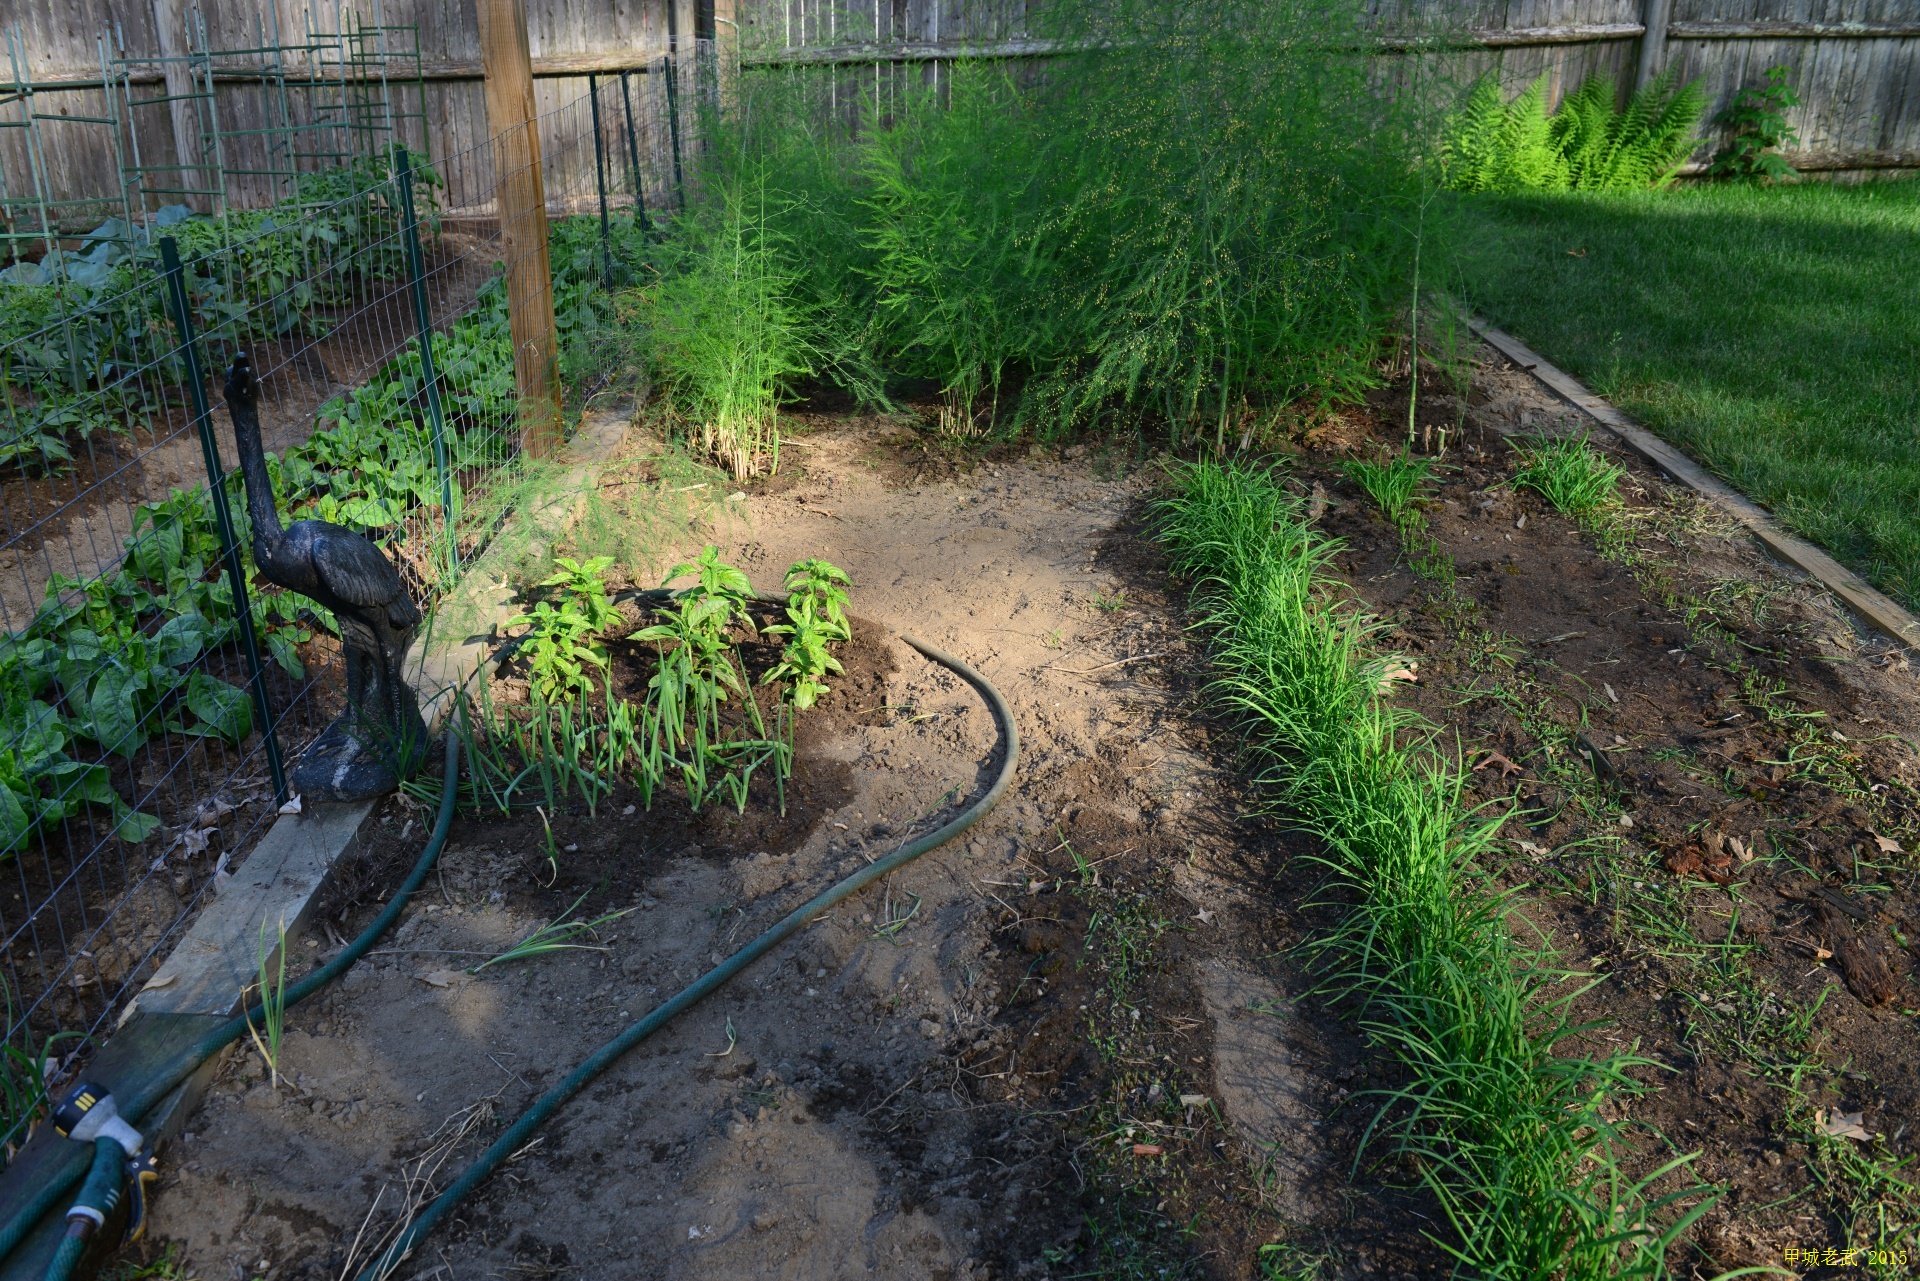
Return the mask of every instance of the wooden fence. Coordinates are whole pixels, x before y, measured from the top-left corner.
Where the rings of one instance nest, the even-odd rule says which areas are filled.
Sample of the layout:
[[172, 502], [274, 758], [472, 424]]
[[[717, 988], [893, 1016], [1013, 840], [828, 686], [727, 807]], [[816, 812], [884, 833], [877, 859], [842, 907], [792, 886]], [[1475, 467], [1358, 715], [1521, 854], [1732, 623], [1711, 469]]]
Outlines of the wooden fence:
[[[1513, 91], [1544, 73], [1554, 100], [1597, 71], [1632, 85], [1669, 66], [1703, 80], [1715, 111], [1772, 66], [1784, 66], [1804, 105], [1790, 116], [1802, 140], [1792, 159], [1801, 170], [1851, 173], [1920, 168], [1920, 13], [1913, 0], [1375, 0], [1368, 16], [1384, 74], [1426, 58], [1462, 84], [1491, 70]], [[191, 166], [198, 143], [191, 112], [176, 104], [143, 108], [117, 151], [102, 89], [102, 60], [181, 58], [198, 38], [222, 54], [211, 77], [222, 129], [241, 140], [267, 122], [281, 93], [283, 117], [312, 122], [349, 91], [328, 54], [283, 53], [280, 80], [265, 77], [254, 49], [301, 44], [309, 31], [337, 33], [355, 21], [407, 29], [418, 56], [391, 61], [386, 92], [409, 80], [400, 132], [438, 158], [471, 151], [487, 138], [478, 30], [473, 5], [407, 0], [164, 0], [126, 6], [102, 0], [37, 0], [0, 16], [0, 36], [17, 29], [22, 80], [33, 85], [44, 186], [60, 200], [112, 194], [131, 146], [153, 167]], [[742, 67], [800, 62], [842, 66], [851, 92], [880, 82], [880, 66], [936, 77], [956, 57], [1045, 57], [1051, 50], [1028, 35], [1025, 0], [526, 0], [538, 105], [543, 112], [584, 95], [588, 73], [657, 73], [670, 51], [683, 59], [683, 79], [700, 77], [695, 41], [737, 47]], [[26, 130], [0, 127], [0, 173], [11, 201], [32, 186]], [[184, 73], [178, 62], [133, 69], [151, 97], [178, 96]], [[272, 183], [240, 183], [241, 203], [263, 202]], [[0, 83], [0, 126], [23, 109]], [[0, 49], [0, 82], [16, 78]]]

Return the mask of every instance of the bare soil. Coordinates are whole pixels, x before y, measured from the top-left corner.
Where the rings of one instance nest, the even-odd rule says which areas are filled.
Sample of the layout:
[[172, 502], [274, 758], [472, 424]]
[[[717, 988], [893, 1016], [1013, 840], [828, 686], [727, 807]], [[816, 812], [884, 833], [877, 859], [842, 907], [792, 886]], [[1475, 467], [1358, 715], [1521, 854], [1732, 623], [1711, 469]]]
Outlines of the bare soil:
[[[1358, 1144], [1401, 1069], [1374, 1049], [1301, 948], [1340, 916], [1305, 843], [1263, 810], [1231, 728], [1208, 710], [1206, 652], [1144, 526], [1156, 471], [1119, 452], [942, 446], [909, 424], [823, 412], [801, 416], [781, 474], [747, 490], [705, 534], [768, 589], [792, 560], [820, 554], [850, 570], [860, 627], [844, 679], [804, 725], [799, 775], [784, 819], [758, 795], [747, 812], [561, 806], [551, 864], [540, 819], [460, 818], [433, 882], [394, 937], [329, 995], [292, 1013], [279, 1092], [236, 1050], [166, 1164], [151, 1248], [174, 1242], [202, 1276], [333, 1277], [367, 1255], [413, 1194], [446, 1181], [509, 1120], [599, 1044], [815, 892], [976, 796], [996, 762], [993, 723], [974, 693], [894, 638], [906, 629], [979, 665], [1015, 706], [1023, 743], [1019, 777], [990, 820], [843, 906], [608, 1071], [445, 1225], [407, 1268], [417, 1277], [1096, 1277], [1443, 1276], [1439, 1214], [1386, 1144]], [[1815, 1107], [1853, 1112], [1906, 1153], [1915, 1079], [1913, 862], [1874, 839], [1914, 847], [1913, 674], [1814, 590], [1641, 468], [1631, 475], [1632, 557], [1506, 488], [1508, 430], [1556, 428], [1561, 412], [1522, 375], [1489, 364], [1469, 407], [1428, 401], [1421, 418], [1454, 431], [1427, 518], [1458, 576], [1453, 586], [1413, 572], [1406, 548], [1338, 469], [1342, 458], [1385, 448], [1405, 426], [1405, 392], [1392, 392], [1291, 444], [1294, 483], [1348, 548], [1338, 565], [1354, 594], [1388, 616], [1419, 677], [1398, 693], [1463, 741], [1481, 797], [1513, 810], [1503, 876], [1525, 919], [1603, 979], [1580, 1000], [1594, 1051], [1638, 1041], [1654, 1093], [1630, 1107], [1730, 1191], [1674, 1255], [1680, 1274], [1780, 1259], [1784, 1246], [1842, 1244], [1857, 1205], [1811, 1181], [1834, 1160], [1806, 1131]], [[318, 959], [359, 926], [421, 848], [427, 814], [395, 800], [364, 862], [343, 872], [323, 921], [296, 951]], [[578, 900], [583, 914], [629, 909], [587, 950], [461, 973]], [[1802, 1037], [1781, 1030], [1820, 998]]]

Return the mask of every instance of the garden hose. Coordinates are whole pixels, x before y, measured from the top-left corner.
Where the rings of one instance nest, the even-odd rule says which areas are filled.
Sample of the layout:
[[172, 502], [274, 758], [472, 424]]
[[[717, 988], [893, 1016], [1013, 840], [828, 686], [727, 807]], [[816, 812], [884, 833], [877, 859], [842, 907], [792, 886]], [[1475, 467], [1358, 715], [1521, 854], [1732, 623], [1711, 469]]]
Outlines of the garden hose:
[[121, 1142], [113, 1137], [102, 1137], [93, 1142], [94, 1154], [92, 1163], [81, 1192], [68, 1214], [68, 1228], [45, 1273], [46, 1281], [67, 1281], [85, 1252], [94, 1232], [103, 1226], [116, 1207], [119, 1199], [121, 1168], [126, 1158]]
[[1005, 753], [998, 774], [983, 796], [951, 821], [851, 875], [808, 901], [725, 961], [598, 1049], [555, 1087], [543, 1095], [402, 1232], [360, 1276], [357, 1281], [385, 1281], [435, 1225], [525, 1143], [543, 1123], [606, 1068], [680, 1014], [729, 982], [761, 957], [839, 902], [968, 830], [995, 806], [1012, 780], [1019, 752], [1018, 734], [1010, 708], [998, 690], [984, 676], [962, 660], [908, 635], [900, 639], [931, 661], [949, 668], [976, 688], [987, 701], [1000, 728]]
[[[289, 1008], [326, 985], [356, 962], [393, 924], [427, 876], [446, 841], [454, 814], [460, 761], [458, 739], [451, 732], [446, 735], [445, 778], [437, 820], [424, 849], [411, 874], [376, 920], [333, 961], [284, 989], [284, 1005]], [[207, 1060], [247, 1033], [250, 1019], [257, 1023], [265, 1018], [260, 1005], [218, 1026], [169, 1061], [121, 1101], [100, 1093], [97, 1102], [110, 1105], [133, 1126]], [[89, 1163], [78, 1143], [31, 1200], [0, 1227], [0, 1260], [9, 1256], [38, 1224], [47, 1211], [83, 1177]], [[126, 1155], [116, 1139], [101, 1139], [101, 1144], [113, 1143], [116, 1156], [113, 1171], [115, 1196]], [[72, 1237], [62, 1242], [60, 1258], [68, 1255]], [[82, 1085], [76, 1092], [100, 1088]]]

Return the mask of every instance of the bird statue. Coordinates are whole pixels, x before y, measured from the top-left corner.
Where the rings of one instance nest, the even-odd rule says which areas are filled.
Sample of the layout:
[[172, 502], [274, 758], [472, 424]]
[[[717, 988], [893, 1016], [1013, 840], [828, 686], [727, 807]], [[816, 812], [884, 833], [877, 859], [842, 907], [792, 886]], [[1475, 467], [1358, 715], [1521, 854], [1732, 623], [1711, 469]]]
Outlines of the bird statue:
[[394, 564], [369, 538], [342, 526], [310, 518], [282, 528], [266, 466], [258, 412], [258, 387], [248, 354], [241, 352], [228, 369], [224, 390], [244, 481], [256, 564], [265, 579], [320, 603], [334, 614], [342, 640], [347, 680], [347, 707], [306, 750], [291, 779], [296, 792], [315, 800], [358, 801], [390, 793], [415, 771], [427, 740], [414, 691], [402, 681], [400, 667], [422, 617]]

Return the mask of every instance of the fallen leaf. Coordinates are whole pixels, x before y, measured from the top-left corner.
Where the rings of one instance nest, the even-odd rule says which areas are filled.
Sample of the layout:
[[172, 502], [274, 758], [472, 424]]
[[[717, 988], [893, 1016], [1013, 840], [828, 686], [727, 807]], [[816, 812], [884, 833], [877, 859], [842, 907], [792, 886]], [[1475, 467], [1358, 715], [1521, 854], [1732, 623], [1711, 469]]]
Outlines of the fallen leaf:
[[1488, 753], [1486, 757], [1473, 767], [1474, 772], [1492, 765], [1498, 765], [1500, 769], [1500, 778], [1504, 780], [1508, 775], [1522, 772], [1522, 767], [1517, 765], [1504, 755], [1496, 751]]
[[1536, 858], [1543, 858], [1548, 856], [1549, 852], [1546, 848], [1534, 842], [1522, 840], [1518, 840], [1513, 843], [1526, 855]]
[[204, 853], [208, 848], [210, 836], [206, 829], [190, 826], [182, 830], [178, 843], [184, 846], [188, 854]]
[[202, 801], [196, 810], [193, 822], [201, 828], [209, 828], [215, 826], [227, 814], [234, 812], [236, 807], [217, 795]]
[[1201, 908], [1197, 911], [1194, 918], [1200, 921], [1204, 924], [1210, 924], [1213, 918], [1213, 913], [1208, 909]]
[[1677, 875], [1685, 876], [1699, 871], [1702, 865], [1699, 846], [1689, 845], [1667, 855], [1663, 863], [1669, 871]]
[[299, 794], [293, 794], [287, 802], [279, 807], [278, 813], [282, 815], [299, 815], [302, 811], [302, 801]]
[[1869, 1143], [1875, 1136], [1864, 1127], [1862, 1112], [1843, 1113], [1835, 1109], [1830, 1111], [1823, 1109], [1816, 1113], [1816, 1122], [1824, 1134], [1836, 1138], [1849, 1138]]
[[1309, 523], [1318, 521], [1325, 513], [1329, 505], [1329, 496], [1323, 483], [1315, 481], [1312, 488], [1307, 509], [1307, 519]]
[[1813, 941], [1790, 937], [1786, 941], [1793, 945], [1804, 949], [1817, 961], [1825, 961], [1833, 956], [1833, 952], [1820, 944]]
[[1567, 252], [1568, 256], [1579, 258], [1583, 258], [1587, 256], [1587, 250], [1583, 248], [1579, 249], [1571, 249]]
[[177, 975], [172, 973], [156, 974], [141, 990], [156, 990], [165, 988], [177, 981]]
[[1726, 843], [1727, 847], [1741, 865], [1749, 861], [1755, 856], [1751, 850], [1741, 838], [1735, 837], [1728, 837]]
[[1154, 1144], [1135, 1143], [1131, 1149], [1134, 1156], [1158, 1156], [1163, 1154], [1164, 1150], [1162, 1146]]
[[1877, 845], [1879, 852], [1886, 853], [1899, 853], [1904, 852], [1900, 844], [1896, 841], [1876, 833], [1870, 832]]
[[1391, 688], [1392, 682], [1401, 681], [1412, 683], [1418, 683], [1417, 663], [1402, 666], [1389, 671], [1384, 674], [1379, 690], [1382, 694], [1387, 693]]
[[429, 973], [417, 974], [417, 978], [431, 986], [438, 988], [447, 988], [464, 977], [460, 971], [441, 969]]
[[228, 868], [229, 858], [229, 852], [223, 851], [218, 860], [212, 876], [212, 882], [216, 893], [220, 892], [232, 878], [232, 874]]
[[1202, 1094], [1181, 1094], [1178, 1101], [1182, 1107], [1189, 1108], [1207, 1105], [1209, 1101], [1209, 1096]]
[[1603, 681], [1603, 689], [1612, 702], [1617, 703], [1621, 701], [1619, 696], [1609, 684]]

